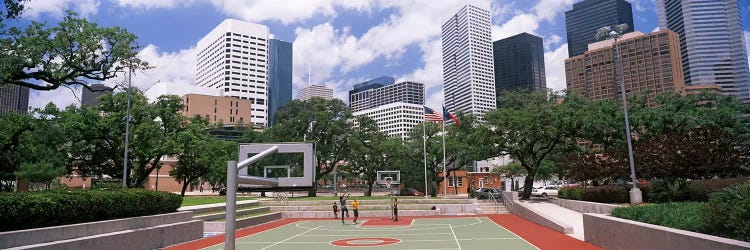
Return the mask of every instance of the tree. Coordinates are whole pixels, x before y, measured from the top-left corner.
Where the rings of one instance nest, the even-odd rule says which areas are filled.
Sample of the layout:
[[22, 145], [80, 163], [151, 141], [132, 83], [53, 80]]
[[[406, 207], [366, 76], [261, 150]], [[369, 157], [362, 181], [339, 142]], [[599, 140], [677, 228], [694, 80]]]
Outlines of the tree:
[[[99, 27], [96, 23], [92, 23], [72, 12], [68, 12], [64, 19], [54, 27], [46, 27], [44, 23], [32, 21], [24, 30], [16, 27], [5, 28], [4, 20], [0, 18], [0, 51], [2, 67], [0, 67], [0, 84], [15, 84], [37, 90], [52, 90], [64, 86], [79, 85], [88, 88], [89, 83], [102, 81], [113, 78], [129, 66], [127, 62], [135, 57], [138, 52], [139, 47], [136, 43], [136, 36], [119, 27]], [[19, 1], [5, 0], [7, 13], [2, 13], [7, 18], [15, 18], [22, 10], [23, 6]]]
[[[15, 181], [14, 173], [18, 170], [22, 161], [22, 151], [21, 145], [24, 135], [34, 130], [33, 118], [30, 116], [29, 116], [12, 112], [4, 114], [0, 114], [0, 131], [4, 131], [0, 135], [0, 181]], [[10, 189], [4, 185], [0, 185], [0, 190], [5, 191], [10, 191]]]
[[519, 177], [527, 174], [525, 170], [521, 165], [521, 164], [516, 161], [514, 161], [502, 166], [497, 166], [492, 169], [492, 173], [498, 173], [502, 174], [506, 177], [511, 179], [511, 189], [514, 190], [518, 186], [515, 180], [516, 177]]
[[[333, 172], [334, 168], [348, 159], [350, 150], [350, 129], [351, 111], [341, 100], [335, 99], [328, 100], [321, 98], [314, 98], [305, 101], [293, 100], [283, 106], [276, 115], [280, 122], [266, 131], [267, 140], [278, 142], [315, 142], [316, 148], [315, 180], [312, 184], [315, 190], [317, 181], [324, 176]], [[316, 192], [312, 189], [308, 196], [315, 196]]]
[[[437, 189], [445, 178], [440, 173], [443, 163], [442, 137], [441, 132], [441, 124], [429, 122], [431, 123], [422, 123], [414, 127], [409, 133], [410, 140], [406, 142], [407, 148], [403, 155], [398, 157], [407, 160], [409, 164], [405, 164], [405, 167], [411, 169], [407, 172], [414, 173], [422, 173], [424, 170], [424, 158], [423, 143], [426, 143], [426, 149], [428, 188], [425, 192], [430, 194], [433, 198], [437, 196]], [[424, 133], [425, 137], [423, 137], [423, 129], [426, 129]]]
[[367, 116], [361, 116], [356, 118], [358, 125], [352, 129], [350, 159], [349, 164], [346, 169], [349, 173], [367, 181], [368, 188], [364, 196], [371, 196], [373, 186], [377, 179], [377, 171], [390, 170], [398, 169], [400, 147], [403, 147], [400, 140], [388, 137], [384, 132], [380, 132], [376, 122]]
[[164, 95], [157, 98], [156, 102], [147, 105], [146, 116], [137, 126], [133, 126], [133, 134], [131, 156], [134, 160], [132, 176], [129, 186], [140, 187], [148, 180], [150, 173], [157, 168], [160, 168], [160, 160], [162, 156], [175, 154], [178, 146], [175, 141], [177, 135], [183, 128], [184, 118], [180, 112], [184, 107], [179, 96], [173, 95]]
[[212, 143], [216, 143], [208, 134], [205, 129], [208, 124], [207, 121], [199, 117], [195, 117], [184, 131], [179, 132], [177, 135], [178, 153], [177, 151], [178, 160], [177, 164], [174, 168], [170, 170], [169, 175], [175, 178], [178, 183], [182, 183], [181, 196], [183, 196], [188, 186], [189, 185], [200, 178], [208, 175], [210, 171], [210, 162], [206, 156]]
[[15, 174], [19, 178], [34, 183], [41, 183], [45, 184], [46, 189], [49, 189], [52, 181], [64, 175], [66, 172], [64, 165], [57, 165], [53, 163], [47, 162], [38, 162], [34, 163], [23, 163]]
[[497, 154], [508, 154], [518, 161], [528, 174], [525, 179], [524, 189], [522, 195], [522, 199], [529, 199], [531, 194], [533, 181], [545, 160], [550, 160], [552, 156], [569, 150], [576, 145], [574, 139], [583, 125], [578, 116], [581, 111], [571, 108], [576, 102], [558, 102], [565, 97], [553, 92], [548, 93], [540, 92], [507, 92], [501, 96], [503, 105], [500, 109], [490, 112], [486, 115], [488, 124], [492, 132], [494, 149]]
[[[448, 176], [456, 176], [455, 172], [466, 168], [473, 165], [473, 162], [488, 159], [497, 156], [490, 145], [492, 145], [491, 136], [491, 131], [484, 126], [472, 115], [465, 115], [460, 113], [458, 116], [459, 121], [461, 121], [461, 126], [450, 125], [446, 127], [446, 155], [448, 163]], [[454, 184], [454, 193], [458, 194], [458, 186]]]

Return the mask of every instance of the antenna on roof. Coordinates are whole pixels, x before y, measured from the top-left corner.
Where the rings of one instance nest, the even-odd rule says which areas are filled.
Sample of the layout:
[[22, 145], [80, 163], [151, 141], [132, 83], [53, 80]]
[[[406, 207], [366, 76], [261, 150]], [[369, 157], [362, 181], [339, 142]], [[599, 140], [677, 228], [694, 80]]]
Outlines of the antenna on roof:
[[311, 82], [311, 70], [309, 62], [308, 64], [308, 85], [312, 85]]

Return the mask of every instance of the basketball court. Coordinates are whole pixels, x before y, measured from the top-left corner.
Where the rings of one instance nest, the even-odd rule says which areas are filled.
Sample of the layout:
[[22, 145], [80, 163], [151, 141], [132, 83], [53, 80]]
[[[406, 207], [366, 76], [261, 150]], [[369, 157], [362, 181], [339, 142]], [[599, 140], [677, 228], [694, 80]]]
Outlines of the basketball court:
[[[341, 220], [328, 219], [324, 220], [292, 219], [284, 219], [236, 231], [236, 249], [275, 250], [302, 249], [307, 250], [338, 249], [432, 249], [446, 250], [453, 249], [463, 250], [482, 249], [601, 249], [592, 245], [511, 215], [489, 215], [487, 216], [465, 216], [400, 218], [399, 222], [392, 222], [387, 218], [360, 218], [361, 224], [353, 225], [350, 217], [343, 225]], [[223, 249], [223, 234], [175, 246], [165, 249]]]

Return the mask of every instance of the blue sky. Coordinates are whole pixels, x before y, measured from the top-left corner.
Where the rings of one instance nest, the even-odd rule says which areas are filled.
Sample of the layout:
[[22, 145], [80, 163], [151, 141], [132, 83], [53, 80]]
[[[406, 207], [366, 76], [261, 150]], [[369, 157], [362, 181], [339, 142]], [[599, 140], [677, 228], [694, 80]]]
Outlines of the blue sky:
[[[104, 26], [120, 26], [137, 35], [143, 48], [139, 56], [157, 67], [135, 77], [137, 86], [145, 90], [157, 81], [181, 84], [193, 84], [195, 71], [195, 45], [199, 39], [226, 18], [232, 18], [260, 23], [268, 26], [274, 38], [294, 42], [294, 93], [307, 84], [307, 69], [309, 64], [312, 72], [312, 82], [325, 84], [334, 89], [338, 97], [346, 100], [344, 93], [354, 84], [384, 75], [406, 80], [424, 82], [427, 87], [427, 105], [437, 107], [442, 101], [442, 72], [440, 42], [440, 27], [466, 0], [457, 1], [413, 0], [380, 0], [368, 1], [346, 0], [258, 0], [254, 1], [234, 0], [33, 0], [24, 15], [23, 19], [56, 23], [69, 8]], [[559, 90], [565, 87], [563, 59], [567, 58], [564, 12], [572, 8], [574, 0], [467, 0], [490, 5], [492, 10], [493, 41], [523, 32], [533, 33], [544, 38], [548, 87]], [[654, 0], [629, 0], [633, 6], [635, 29], [647, 33], [659, 27]], [[52, 101], [62, 106], [78, 103], [69, 89], [50, 92], [33, 93], [30, 102], [31, 106], [38, 107]], [[742, 0], [742, 7], [746, 41], [750, 39], [750, 1]]]

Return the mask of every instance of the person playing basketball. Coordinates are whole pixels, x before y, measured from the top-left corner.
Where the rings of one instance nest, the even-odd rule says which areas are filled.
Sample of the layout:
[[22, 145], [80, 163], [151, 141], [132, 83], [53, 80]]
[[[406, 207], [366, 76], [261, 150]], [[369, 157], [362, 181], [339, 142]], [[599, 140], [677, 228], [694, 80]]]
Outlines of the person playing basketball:
[[333, 202], [333, 213], [335, 218], [338, 219], [338, 207], [336, 203], [337, 202]]
[[342, 224], [344, 224], [345, 214], [347, 218], [348, 216], [349, 218], [349, 213], [347, 208], [346, 206], [346, 202], [349, 196], [349, 194], [347, 194], [345, 198], [344, 194], [339, 197], [340, 201], [341, 216]]
[[354, 218], [353, 220], [353, 224], [357, 224], [358, 215], [358, 211], [359, 203], [356, 198], [355, 198], [352, 203], [353, 209]]
[[393, 221], [396, 222], [398, 221], [398, 202], [397, 198], [394, 198], [393, 207], [393, 217], [394, 215]]

